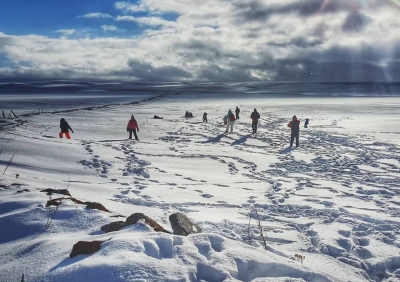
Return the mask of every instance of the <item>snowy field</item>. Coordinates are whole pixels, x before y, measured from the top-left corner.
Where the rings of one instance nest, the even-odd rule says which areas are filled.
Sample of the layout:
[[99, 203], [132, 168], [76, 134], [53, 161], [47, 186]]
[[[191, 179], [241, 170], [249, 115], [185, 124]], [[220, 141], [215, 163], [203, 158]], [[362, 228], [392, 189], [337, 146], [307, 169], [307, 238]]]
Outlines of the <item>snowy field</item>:
[[[267, 98], [261, 95], [185, 95], [167, 96], [138, 104], [122, 105], [54, 113], [45, 113], [22, 117], [24, 123], [4, 128], [0, 134], [0, 281], [20, 281], [23, 273], [26, 281], [310, 281], [400, 281], [400, 150], [400, 98]], [[185, 214], [200, 226], [204, 232], [185, 237], [156, 232], [143, 223], [126, 227], [119, 231], [106, 233], [100, 230], [101, 226], [127, 217], [136, 212], [144, 213], [170, 231], [169, 215], [178, 212]], [[39, 191], [46, 188], [67, 189], [75, 199], [102, 203], [111, 213], [89, 209], [66, 199], [59, 207], [45, 207], [49, 196]], [[95, 254], [69, 257], [72, 247], [77, 241], [105, 241]], [[300, 148], [289, 148], [290, 129], [286, 126], [294, 114], [301, 120]], [[229, 109], [237, 107], [241, 108], [240, 119], [235, 122], [233, 134], [225, 134], [222, 119]], [[139, 142], [127, 139], [126, 125], [131, 114], [135, 115], [140, 127]], [[58, 138], [59, 121], [64, 116], [75, 132], [70, 140]], [[251, 121], [249, 116], [255, 107], [261, 115], [258, 134], [251, 134]], [[267, 247], [265, 251], [259, 229], [260, 222]], [[183, 117], [186, 109], [195, 115], [190, 120]], [[305, 118], [310, 118], [309, 129], [302, 128]], [[297, 254], [306, 256], [302, 262], [292, 258]], [[208, 123], [202, 123], [203, 112], [208, 112]], [[165, 119], [152, 119], [155, 114]], [[55, 194], [51, 198], [63, 197]]]

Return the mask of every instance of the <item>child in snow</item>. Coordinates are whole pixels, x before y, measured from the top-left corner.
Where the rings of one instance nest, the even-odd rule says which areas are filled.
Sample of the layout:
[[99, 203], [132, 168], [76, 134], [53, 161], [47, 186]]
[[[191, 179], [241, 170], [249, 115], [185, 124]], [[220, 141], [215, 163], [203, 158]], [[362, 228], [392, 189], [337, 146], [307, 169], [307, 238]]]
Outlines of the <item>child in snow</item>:
[[129, 139], [132, 139], [132, 131], [134, 135], [135, 136], [135, 140], [139, 140], [136, 132], [136, 129], [138, 133], [139, 131], [139, 129], [138, 124], [136, 120], [132, 114], [127, 126], [127, 130], [129, 133]]
[[61, 132], [59, 134], [59, 138], [63, 138], [63, 134], [65, 134], [66, 138], [69, 139], [70, 139], [70, 136], [69, 131], [70, 129], [73, 134], [74, 132], [67, 122], [64, 118], [61, 118], [60, 120], [60, 124]]
[[226, 115], [227, 123], [227, 127], [225, 132], [226, 132], [227, 134], [229, 129], [229, 133], [233, 133], [233, 126], [235, 119], [235, 115], [231, 112], [233, 111], [229, 110], [227, 116]]
[[292, 119], [287, 126], [291, 128], [291, 134], [290, 147], [292, 147], [295, 137], [296, 139], [296, 147], [299, 147], [299, 137], [300, 119], [299, 121], [295, 115], [294, 115]]

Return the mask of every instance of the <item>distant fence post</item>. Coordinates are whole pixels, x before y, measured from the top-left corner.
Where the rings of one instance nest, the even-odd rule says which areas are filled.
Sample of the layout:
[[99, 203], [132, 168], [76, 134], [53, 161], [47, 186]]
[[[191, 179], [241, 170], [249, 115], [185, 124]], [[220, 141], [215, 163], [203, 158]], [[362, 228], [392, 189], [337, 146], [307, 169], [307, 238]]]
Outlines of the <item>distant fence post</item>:
[[11, 110], [11, 113], [15, 116], [13, 117], [18, 118], [16, 114]]

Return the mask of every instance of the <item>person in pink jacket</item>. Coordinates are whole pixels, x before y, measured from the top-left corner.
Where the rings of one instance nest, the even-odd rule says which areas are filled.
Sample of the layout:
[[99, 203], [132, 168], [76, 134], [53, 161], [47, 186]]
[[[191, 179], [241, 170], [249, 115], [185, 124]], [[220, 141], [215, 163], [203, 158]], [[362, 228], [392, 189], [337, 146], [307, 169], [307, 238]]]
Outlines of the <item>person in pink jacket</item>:
[[136, 129], [138, 133], [139, 131], [139, 129], [138, 124], [136, 120], [132, 114], [130, 119], [127, 125], [127, 130], [129, 133], [129, 139], [132, 139], [132, 131], [134, 135], [135, 136], [135, 140], [139, 140], [136, 132]]

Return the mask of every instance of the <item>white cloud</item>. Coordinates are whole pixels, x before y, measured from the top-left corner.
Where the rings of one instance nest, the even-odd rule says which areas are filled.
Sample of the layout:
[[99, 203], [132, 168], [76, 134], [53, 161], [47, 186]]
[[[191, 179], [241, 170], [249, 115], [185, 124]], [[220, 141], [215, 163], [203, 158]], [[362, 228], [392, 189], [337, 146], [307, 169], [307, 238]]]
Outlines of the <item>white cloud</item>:
[[122, 10], [125, 12], [139, 12], [148, 10], [148, 8], [143, 5], [135, 5], [128, 2], [116, 2], [114, 5], [114, 7], [118, 10]]
[[117, 16], [116, 19], [116, 21], [127, 21], [136, 22], [136, 18], [132, 16]]
[[57, 33], [61, 33], [62, 35], [62, 36], [66, 37], [71, 35], [77, 32], [76, 31], [75, 29], [61, 29], [56, 31]]
[[103, 25], [100, 27], [104, 30], [102, 31], [116, 31], [119, 29], [115, 26], [111, 25]]
[[79, 16], [80, 18], [95, 19], [111, 19], [112, 17], [111, 15], [104, 13], [89, 13], [81, 16]]
[[154, 26], [154, 27], [159, 26], [161, 26], [170, 27], [175, 25], [175, 22], [172, 21], [168, 21], [160, 17], [144, 17], [124, 16], [117, 16], [116, 19], [118, 21], [126, 21], [135, 22], [141, 25]]

